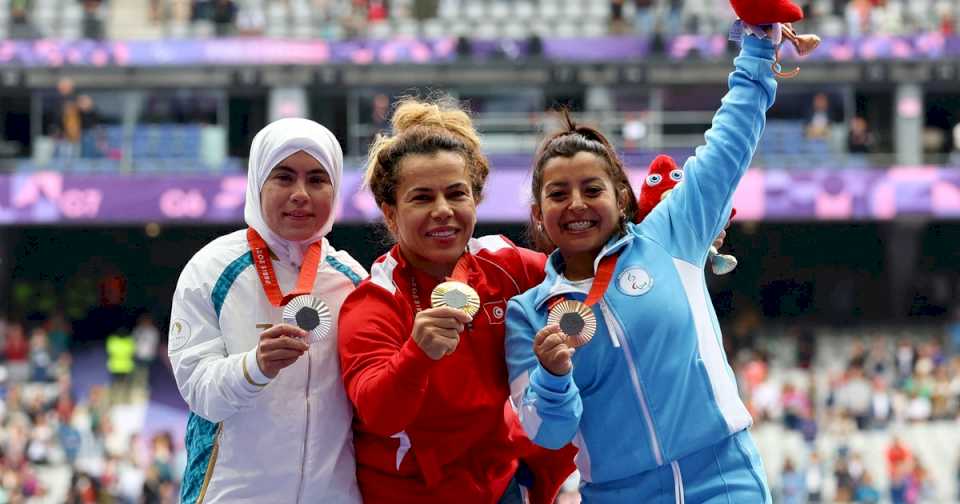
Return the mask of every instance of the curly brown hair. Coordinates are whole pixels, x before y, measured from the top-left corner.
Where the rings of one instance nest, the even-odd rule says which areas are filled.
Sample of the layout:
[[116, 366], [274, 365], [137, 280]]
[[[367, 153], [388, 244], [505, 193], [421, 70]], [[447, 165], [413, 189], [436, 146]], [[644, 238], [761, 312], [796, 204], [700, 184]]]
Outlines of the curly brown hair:
[[444, 151], [454, 152], [463, 156], [466, 165], [474, 199], [478, 205], [482, 199], [483, 188], [489, 172], [489, 161], [480, 150], [480, 138], [468, 113], [452, 98], [446, 96], [427, 100], [410, 97], [401, 98], [392, 116], [392, 136], [384, 134], [378, 136], [369, 151], [364, 183], [372, 192], [378, 206], [383, 204], [396, 205], [396, 193], [400, 179], [400, 163], [407, 155], [429, 155]]
[[[568, 109], [560, 109], [560, 113], [564, 124], [562, 129], [551, 134], [544, 139], [538, 148], [533, 165], [531, 188], [534, 206], [540, 207], [542, 202], [543, 170], [547, 163], [555, 157], [571, 158], [582, 151], [593, 154], [604, 161], [604, 167], [618, 195], [625, 192], [627, 196], [626, 206], [623, 210], [625, 219], [620, 222], [619, 231], [622, 235], [625, 231], [626, 222], [632, 222], [639, 211], [636, 196], [623, 163], [609, 140], [596, 128], [579, 125], [574, 121]], [[528, 240], [536, 250], [549, 254], [556, 248], [544, 231], [538, 228], [532, 214], [526, 232]]]

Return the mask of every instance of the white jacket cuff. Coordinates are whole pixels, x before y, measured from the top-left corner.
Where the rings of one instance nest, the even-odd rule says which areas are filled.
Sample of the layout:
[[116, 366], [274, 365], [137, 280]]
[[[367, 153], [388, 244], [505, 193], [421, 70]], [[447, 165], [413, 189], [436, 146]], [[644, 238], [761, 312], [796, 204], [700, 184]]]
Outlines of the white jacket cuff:
[[243, 372], [245, 384], [250, 388], [260, 389], [268, 385], [271, 379], [263, 374], [258, 365], [256, 356], [257, 348], [255, 347], [244, 354], [241, 360], [241, 364]]

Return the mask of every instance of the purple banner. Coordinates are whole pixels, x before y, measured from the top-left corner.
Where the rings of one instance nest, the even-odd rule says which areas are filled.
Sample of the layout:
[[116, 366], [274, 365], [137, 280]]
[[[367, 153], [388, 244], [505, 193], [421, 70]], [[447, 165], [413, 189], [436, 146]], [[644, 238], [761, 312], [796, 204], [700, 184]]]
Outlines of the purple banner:
[[[209, 223], [242, 223], [246, 176], [154, 176], [65, 175], [54, 171], [0, 176], [0, 224], [114, 224], [156, 222]], [[902, 167], [885, 170], [814, 170], [810, 171], [752, 170], [744, 177], [735, 196], [738, 221], [818, 220], [886, 220], [907, 216], [923, 216], [933, 218], [960, 218], [960, 168]], [[480, 220], [490, 222], [525, 222], [529, 214], [529, 177], [525, 171], [502, 171], [491, 174], [485, 190], [486, 198], [479, 210]], [[369, 222], [380, 218], [380, 213], [368, 191], [360, 191], [361, 176], [360, 172], [349, 172], [344, 176], [341, 205], [338, 212], [340, 222]], [[634, 184], [639, 184], [645, 173], [636, 169], [630, 174]]]
[[[0, 67], [84, 67], [131, 66], [136, 67], [222, 65], [279, 65], [443, 63], [456, 59], [456, 40], [451, 38], [428, 40], [406, 38], [384, 41], [349, 41], [295, 40], [252, 38], [204, 40], [112, 41], [107, 42], [38, 40], [34, 41], [0, 41]], [[841, 37], [824, 39], [822, 46], [807, 59], [818, 61], [849, 61], [939, 59], [960, 56], [960, 36], [945, 37], [937, 32], [912, 36], [873, 36], [854, 39]], [[545, 39], [542, 44], [543, 58], [557, 62], [631, 61], [656, 56], [648, 39], [635, 37], [600, 37], [585, 39]], [[667, 58], [682, 59], [697, 56], [703, 58], [728, 58], [726, 36], [683, 35], [668, 42], [665, 51]], [[472, 58], [481, 60], [495, 58], [511, 60], [522, 59], [529, 55], [529, 44], [523, 40], [478, 40], [472, 42]], [[792, 47], [786, 43], [785, 58], [795, 58]]]

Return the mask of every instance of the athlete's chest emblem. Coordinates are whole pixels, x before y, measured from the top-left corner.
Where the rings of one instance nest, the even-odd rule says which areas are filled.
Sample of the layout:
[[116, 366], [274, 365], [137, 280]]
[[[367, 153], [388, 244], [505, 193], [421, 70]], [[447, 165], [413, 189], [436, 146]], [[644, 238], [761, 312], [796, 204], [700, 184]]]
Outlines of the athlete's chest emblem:
[[640, 296], [647, 293], [652, 289], [654, 281], [652, 276], [644, 269], [640, 267], [632, 267], [625, 270], [618, 276], [617, 284], [618, 289], [624, 294], [630, 296]]
[[506, 300], [499, 300], [497, 301], [489, 302], [484, 304], [483, 308], [490, 324], [495, 325], [503, 324], [506, 311]]

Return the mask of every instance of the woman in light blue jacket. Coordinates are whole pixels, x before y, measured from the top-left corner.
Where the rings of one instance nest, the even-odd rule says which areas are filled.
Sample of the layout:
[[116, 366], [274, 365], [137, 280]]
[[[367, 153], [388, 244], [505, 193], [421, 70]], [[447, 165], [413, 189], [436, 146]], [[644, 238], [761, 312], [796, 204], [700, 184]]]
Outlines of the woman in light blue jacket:
[[[551, 251], [545, 282], [508, 302], [506, 348], [513, 400], [528, 436], [543, 447], [558, 448], [572, 441], [580, 450], [577, 460], [584, 503], [682, 502], [771, 503], [763, 465], [747, 429], [753, 422], [738, 394], [733, 372], [727, 364], [718, 323], [706, 287], [703, 270], [710, 245], [727, 223], [736, 186], [747, 168], [765, 124], [765, 113], [774, 102], [777, 84], [773, 73], [775, 29], [767, 37], [747, 35], [729, 82], [730, 89], [706, 134], [706, 142], [675, 176], [686, 179], [639, 224], [632, 223], [637, 202], [617, 154], [600, 132], [568, 122], [568, 128], [543, 141], [533, 170], [533, 234]], [[547, 316], [555, 305], [560, 312], [577, 309], [566, 302], [586, 300], [579, 319], [566, 320], [565, 333]], [[592, 339], [587, 338], [591, 324], [596, 326]]]

